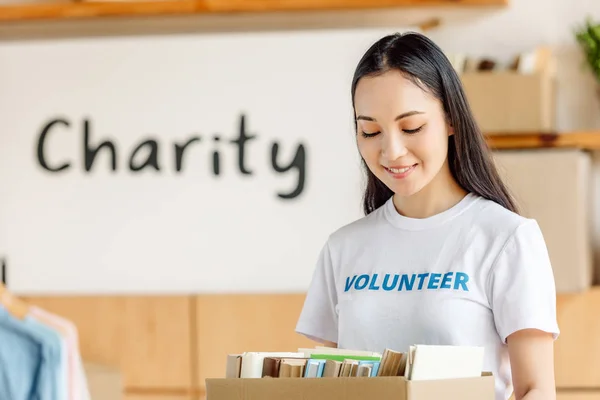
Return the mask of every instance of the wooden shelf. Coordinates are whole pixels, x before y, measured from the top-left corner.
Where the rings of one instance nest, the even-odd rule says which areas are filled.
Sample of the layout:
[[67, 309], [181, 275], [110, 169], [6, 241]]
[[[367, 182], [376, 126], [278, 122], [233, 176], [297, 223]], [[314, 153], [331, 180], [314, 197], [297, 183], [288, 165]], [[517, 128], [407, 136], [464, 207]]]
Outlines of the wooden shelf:
[[168, 0], [146, 1], [109, 1], [103, 2], [99, 1], [52, 3], [39, 4], [33, 3], [16, 5], [0, 6], [0, 22], [17, 21], [83, 19], [114, 17], [129, 17], [206, 14], [248, 13], [287, 11], [309, 11], [350, 10], [404, 7], [443, 6], [464, 7], [473, 7], [506, 6], [509, 0]]
[[591, 131], [587, 132], [570, 132], [551, 134], [492, 134], [485, 136], [491, 148], [496, 150], [507, 149], [521, 149], [544, 148], [579, 148], [585, 150], [600, 150], [600, 131]]

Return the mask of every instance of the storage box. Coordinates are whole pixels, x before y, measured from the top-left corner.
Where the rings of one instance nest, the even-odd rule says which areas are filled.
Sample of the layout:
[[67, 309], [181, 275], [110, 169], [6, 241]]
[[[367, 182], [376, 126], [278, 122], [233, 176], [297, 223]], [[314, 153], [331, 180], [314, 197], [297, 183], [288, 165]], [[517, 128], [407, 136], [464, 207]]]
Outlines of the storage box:
[[487, 135], [518, 133], [543, 133], [554, 132], [556, 128], [556, 106], [555, 79], [551, 73], [545, 72], [526, 74], [508, 71], [500, 72], [482, 72], [464, 73], [461, 77], [467, 97], [476, 119], [482, 131]]
[[494, 157], [501, 176], [514, 196], [523, 215], [537, 220], [544, 236], [548, 249], [554, 273], [557, 293], [570, 293], [583, 292], [591, 286], [593, 281], [593, 252], [591, 231], [592, 223], [591, 194], [592, 175], [591, 155], [587, 152], [575, 149], [535, 149], [531, 150], [495, 150]]
[[472, 400], [495, 400], [494, 378], [490, 373], [484, 373], [482, 377], [474, 378], [422, 381], [409, 381], [402, 377], [359, 377], [337, 378], [264, 378], [244, 379], [236, 378], [206, 379], [206, 388], [207, 400], [307, 400], [363, 400], [367, 399], [388, 400], [430, 400], [449, 399]]
[[92, 400], [122, 400], [123, 394], [123, 385], [121, 372], [116, 369], [110, 367], [89, 362], [84, 362], [84, 368], [90, 394]]

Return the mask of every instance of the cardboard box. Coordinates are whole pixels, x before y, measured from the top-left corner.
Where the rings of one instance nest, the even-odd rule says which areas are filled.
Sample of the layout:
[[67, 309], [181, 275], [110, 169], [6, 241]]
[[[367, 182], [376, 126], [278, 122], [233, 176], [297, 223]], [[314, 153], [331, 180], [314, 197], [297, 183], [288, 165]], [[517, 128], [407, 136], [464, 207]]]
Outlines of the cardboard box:
[[114, 368], [89, 362], [84, 362], [84, 368], [90, 394], [92, 400], [122, 400], [123, 394], [123, 384], [121, 372]]
[[484, 133], [490, 135], [496, 134], [540, 132], [545, 133], [556, 131], [556, 104], [555, 79], [552, 74], [543, 72], [529, 74], [525, 74], [509, 71], [483, 72], [464, 73], [461, 78], [469, 102], [479, 126]]
[[592, 193], [592, 174], [591, 155], [587, 152], [575, 149], [535, 149], [531, 150], [495, 150], [494, 157], [500, 174], [515, 198], [522, 215], [536, 219], [544, 236], [553, 268], [557, 293], [574, 293], [586, 291], [593, 284], [593, 253], [591, 229], [592, 225], [591, 199]]
[[262, 378], [246, 379], [234, 378], [206, 379], [206, 388], [207, 400], [277, 400], [281, 399], [290, 400], [362, 400], [366, 399], [389, 400], [428, 400], [449, 399], [472, 400], [495, 400], [494, 383], [494, 376], [485, 372], [481, 378], [471, 378], [424, 381], [409, 381], [402, 377], [360, 377], [338, 378]]

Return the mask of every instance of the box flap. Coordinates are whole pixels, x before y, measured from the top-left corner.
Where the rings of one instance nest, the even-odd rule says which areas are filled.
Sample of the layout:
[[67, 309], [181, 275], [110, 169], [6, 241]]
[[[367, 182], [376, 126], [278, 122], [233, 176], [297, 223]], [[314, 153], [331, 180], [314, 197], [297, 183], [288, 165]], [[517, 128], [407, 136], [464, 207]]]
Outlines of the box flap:
[[493, 400], [495, 397], [495, 392], [494, 377], [490, 374], [484, 373], [482, 377], [436, 380], [408, 381], [407, 385], [408, 399], [413, 400], [451, 399], [470, 400]]
[[[402, 377], [349, 377], [347, 378], [285, 378], [231, 379], [220, 378], [212, 379], [206, 379], [206, 388], [207, 400], [277, 400], [281, 399], [292, 400], [350, 400], [383, 399], [406, 400], [406, 389], [407, 381]], [[486, 397], [482, 397], [477, 400], [487, 399]]]

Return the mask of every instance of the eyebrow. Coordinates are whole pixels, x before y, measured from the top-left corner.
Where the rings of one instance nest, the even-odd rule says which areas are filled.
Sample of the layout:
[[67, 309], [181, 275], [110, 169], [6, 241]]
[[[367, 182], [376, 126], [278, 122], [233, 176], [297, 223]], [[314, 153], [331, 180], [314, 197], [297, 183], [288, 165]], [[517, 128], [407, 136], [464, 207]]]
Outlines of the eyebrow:
[[[401, 114], [396, 117], [394, 121], [397, 121], [410, 116], [420, 114], [424, 114], [424, 112], [420, 111], [412, 110], [414, 111], [409, 111]], [[355, 120], [360, 120], [371, 121], [376, 122], [376, 119], [372, 117], [362, 115], [358, 115]]]

